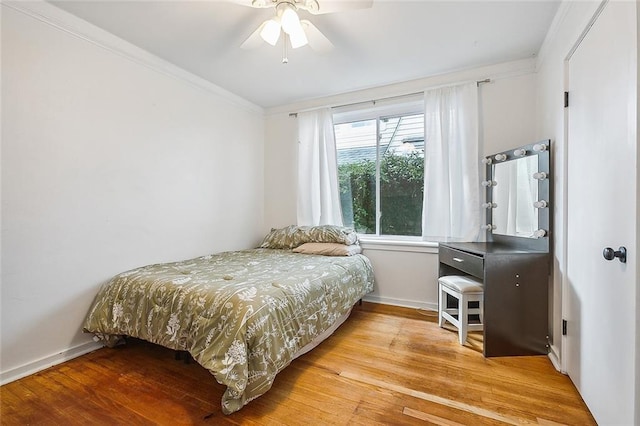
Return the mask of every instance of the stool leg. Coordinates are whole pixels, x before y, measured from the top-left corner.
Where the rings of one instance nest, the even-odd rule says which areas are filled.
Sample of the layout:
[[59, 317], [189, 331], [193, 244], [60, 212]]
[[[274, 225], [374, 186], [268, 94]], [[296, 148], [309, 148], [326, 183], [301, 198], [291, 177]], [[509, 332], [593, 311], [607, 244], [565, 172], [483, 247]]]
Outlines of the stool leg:
[[442, 315], [443, 310], [447, 307], [443, 304], [446, 304], [446, 295], [442, 287], [442, 284], [439, 284], [438, 309], [439, 310], [438, 315], [438, 323], [439, 327], [443, 327], [444, 323], [444, 319]]
[[463, 295], [458, 302], [458, 314], [459, 312], [458, 320], [460, 325], [459, 330], [459, 341], [461, 345], [464, 345], [467, 339], [468, 312], [468, 302]]

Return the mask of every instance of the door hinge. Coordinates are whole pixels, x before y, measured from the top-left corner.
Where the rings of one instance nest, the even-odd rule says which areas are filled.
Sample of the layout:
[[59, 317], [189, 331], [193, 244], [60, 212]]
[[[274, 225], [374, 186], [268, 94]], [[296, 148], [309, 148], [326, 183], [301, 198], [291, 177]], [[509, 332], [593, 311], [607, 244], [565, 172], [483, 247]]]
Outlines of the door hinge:
[[562, 335], [567, 335], [567, 320], [562, 319]]
[[569, 93], [570, 92], [566, 91], [564, 93], [564, 106], [566, 109], [569, 105]]

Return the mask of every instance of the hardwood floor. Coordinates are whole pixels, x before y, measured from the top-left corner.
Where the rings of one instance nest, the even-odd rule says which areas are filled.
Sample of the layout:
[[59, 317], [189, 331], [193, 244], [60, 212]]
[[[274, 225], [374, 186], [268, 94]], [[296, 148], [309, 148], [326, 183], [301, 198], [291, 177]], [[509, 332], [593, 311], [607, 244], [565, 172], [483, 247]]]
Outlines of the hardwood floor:
[[524, 357], [484, 358], [481, 353], [481, 333], [471, 333], [470, 343], [463, 347], [458, 344], [456, 331], [438, 328], [435, 313], [368, 303], [353, 310], [349, 319], [328, 339], [312, 351], [299, 358], [278, 375], [271, 390], [230, 416], [221, 414], [220, 401], [224, 388], [218, 384], [210, 373], [195, 363], [187, 364], [175, 360], [173, 351], [141, 341], [133, 341], [122, 347], [100, 350], [0, 387], [0, 417], [2, 425], [142, 425], [219, 424], [258, 425], [314, 425], [427, 424], [446, 425], [553, 424], [589, 425], [595, 422], [568, 377], [557, 372], [546, 356]]

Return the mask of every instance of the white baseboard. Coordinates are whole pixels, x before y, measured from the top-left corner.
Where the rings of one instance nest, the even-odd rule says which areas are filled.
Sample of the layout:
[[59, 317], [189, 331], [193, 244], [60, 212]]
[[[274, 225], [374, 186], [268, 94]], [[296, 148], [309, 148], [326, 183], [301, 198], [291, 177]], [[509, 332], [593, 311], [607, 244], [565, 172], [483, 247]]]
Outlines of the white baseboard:
[[104, 347], [103, 343], [91, 341], [55, 354], [47, 356], [38, 360], [30, 362], [21, 366], [13, 368], [7, 371], [0, 372], [0, 385], [2, 385], [36, 373], [45, 369]]
[[550, 345], [550, 350], [548, 356], [553, 365], [556, 370], [564, 374], [566, 374], [566, 372], [562, 370], [560, 357], [558, 348], [554, 345]]
[[376, 296], [372, 295], [368, 295], [363, 298], [364, 301], [375, 303], [405, 307], [420, 309], [430, 310], [438, 312], [438, 307], [437, 303], [421, 302], [410, 300], [399, 299], [383, 297]]

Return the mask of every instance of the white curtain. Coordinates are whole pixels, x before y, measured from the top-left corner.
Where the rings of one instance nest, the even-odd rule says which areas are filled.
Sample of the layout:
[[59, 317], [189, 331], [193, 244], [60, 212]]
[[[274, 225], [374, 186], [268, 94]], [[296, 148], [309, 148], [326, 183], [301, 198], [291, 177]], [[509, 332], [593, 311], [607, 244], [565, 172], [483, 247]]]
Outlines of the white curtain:
[[338, 179], [336, 149], [332, 113], [330, 107], [298, 114], [298, 132], [299, 140], [298, 163], [297, 216], [298, 225], [305, 226], [330, 225], [342, 225]]
[[433, 241], [476, 241], [480, 230], [480, 207], [478, 105], [478, 94], [476, 81], [464, 84], [425, 90], [425, 180], [423, 208], [423, 239]]

